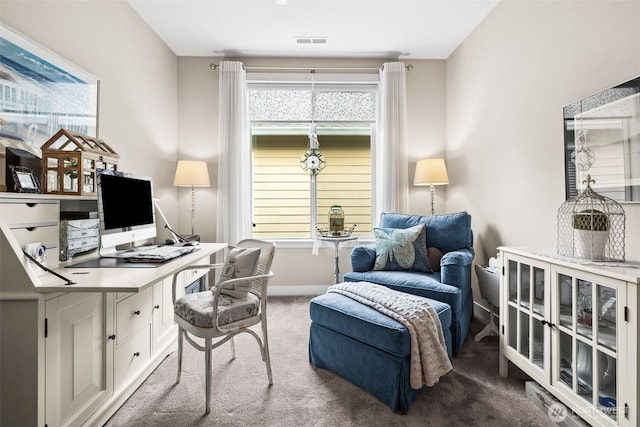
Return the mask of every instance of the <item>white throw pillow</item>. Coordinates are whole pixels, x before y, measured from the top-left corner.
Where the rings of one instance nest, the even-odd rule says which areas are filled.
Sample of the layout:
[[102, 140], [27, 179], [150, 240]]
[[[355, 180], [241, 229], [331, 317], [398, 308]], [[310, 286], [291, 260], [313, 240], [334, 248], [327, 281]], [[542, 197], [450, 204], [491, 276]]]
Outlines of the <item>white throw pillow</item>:
[[[254, 275], [257, 271], [258, 261], [261, 252], [260, 248], [239, 248], [235, 247], [230, 249], [226, 257], [221, 273], [216, 282], [216, 286], [231, 279], [246, 277]], [[242, 282], [244, 283], [235, 284], [224, 288], [221, 293], [237, 298], [245, 299], [251, 287], [251, 282]]]

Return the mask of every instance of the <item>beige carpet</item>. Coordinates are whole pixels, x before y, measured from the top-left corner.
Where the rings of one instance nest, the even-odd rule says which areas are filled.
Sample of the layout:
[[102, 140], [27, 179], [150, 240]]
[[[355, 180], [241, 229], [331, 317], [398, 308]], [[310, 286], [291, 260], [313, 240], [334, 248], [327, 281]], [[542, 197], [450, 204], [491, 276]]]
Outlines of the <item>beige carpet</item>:
[[510, 376], [506, 380], [498, 376], [498, 337], [488, 337], [476, 344], [472, 338], [484, 325], [478, 320], [473, 321], [470, 333], [460, 355], [453, 360], [454, 370], [441, 379], [439, 383], [419, 395], [406, 415], [395, 414], [388, 407], [366, 392], [328, 371], [314, 368], [308, 363], [309, 297], [270, 298], [268, 315], [274, 385], [268, 388], [265, 364], [261, 360], [256, 342], [249, 335], [236, 338], [236, 360], [230, 361], [230, 347], [224, 346], [213, 353], [212, 409], [210, 415], [204, 415], [204, 356], [186, 343], [181, 384], [174, 385], [176, 369], [176, 353], [167, 358], [108, 422], [107, 426], [389, 426], [554, 426], [546, 414], [529, 402], [524, 393], [525, 375], [510, 364]]

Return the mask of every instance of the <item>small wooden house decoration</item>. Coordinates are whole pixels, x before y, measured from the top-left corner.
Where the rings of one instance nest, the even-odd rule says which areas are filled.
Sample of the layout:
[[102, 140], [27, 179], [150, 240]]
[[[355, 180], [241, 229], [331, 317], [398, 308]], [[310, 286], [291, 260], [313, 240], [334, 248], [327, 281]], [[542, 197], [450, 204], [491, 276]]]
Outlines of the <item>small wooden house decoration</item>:
[[117, 170], [117, 164], [119, 156], [112, 148], [100, 139], [64, 129], [60, 130], [41, 146], [43, 163], [42, 174], [42, 193], [68, 195], [97, 196], [97, 170], [103, 169], [110, 170]]

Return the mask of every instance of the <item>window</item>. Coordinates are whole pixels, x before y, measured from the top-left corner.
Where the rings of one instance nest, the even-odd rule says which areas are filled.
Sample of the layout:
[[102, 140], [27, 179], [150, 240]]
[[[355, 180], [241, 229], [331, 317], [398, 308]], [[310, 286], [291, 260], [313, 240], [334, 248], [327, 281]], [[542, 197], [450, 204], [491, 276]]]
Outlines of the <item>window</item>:
[[[370, 235], [372, 214], [371, 149], [375, 131], [375, 103], [377, 86], [373, 84], [315, 84], [312, 91], [311, 84], [289, 83], [249, 84], [249, 94], [252, 140], [253, 236], [257, 238], [308, 238], [314, 236], [316, 227], [327, 227], [329, 206], [340, 205], [345, 211], [345, 226], [357, 224], [355, 234]], [[316, 127], [320, 150], [326, 161], [326, 167], [316, 176], [309, 175], [300, 165], [301, 158], [309, 147], [309, 135], [312, 124]]]

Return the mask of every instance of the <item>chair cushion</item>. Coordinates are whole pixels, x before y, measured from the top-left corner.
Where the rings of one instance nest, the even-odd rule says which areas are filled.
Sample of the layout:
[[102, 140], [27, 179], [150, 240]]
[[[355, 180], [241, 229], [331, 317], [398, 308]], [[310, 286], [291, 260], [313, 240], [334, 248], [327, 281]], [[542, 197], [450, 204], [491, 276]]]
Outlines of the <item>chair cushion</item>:
[[376, 258], [374, 266], [374, 270], [408, 270], [432, 273], [427, 253], [426, 240], [426, 229], [423, 223], [416, 226], [407, 228], [374, 228], [374, 232], [376, 244]]
[[[407, 357], [410, 352], [410, 336], [408, 330], [399, 322], [379, 312], [373, 308], [360, 303], [346, 296], [335, 293], [327, 293], [314, 298], [310, 301], [310, 316], [312, 321], [317, 324], [389, 353], [398, 357]], [[430, 304], [438, 315], [444, 331], [451, 327], [451, 308], [447, 304], [425, 298], [425, 302]], [[450, 339], [447, 343], [449, 354], [451, 354]]]
[[[206, 328], [213, 328], [213, 293], [210, 291], [204, 291], [185, 295], [177, 300], [174, 305], [174, 313], [195, 326]], [[220, 326], [229, 324], [255, 315], [258, 313], [260, 301], [255, 295], [249, 293], [246, 298], [240, 299], [221, 294], [219, 299], [218, 312], [218, 323]]]
[[[258, 248], [243, 248], [233, 247], [228, 253], [225, 259], [224, 265], [216, 283], [218, 285], [232, 279], [241, 278], [255, 275], [261, 250]], [[245, 298], [251, 288], [251, 282], [247, 281], [241, 283], [231, 284], [224, 287], [221, 293], [236, 298]]]

